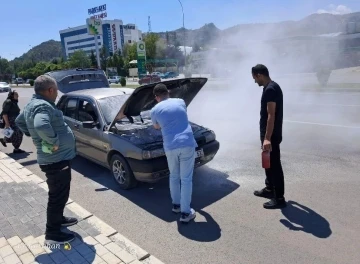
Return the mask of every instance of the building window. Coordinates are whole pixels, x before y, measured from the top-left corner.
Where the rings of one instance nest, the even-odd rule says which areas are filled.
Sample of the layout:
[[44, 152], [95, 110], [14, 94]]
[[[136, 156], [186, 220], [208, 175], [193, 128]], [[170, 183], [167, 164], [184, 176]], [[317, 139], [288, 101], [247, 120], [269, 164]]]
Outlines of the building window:
[[131, 43], [131, 40], [128, 40], [128, 43]]
[[140, 40], [142, 40], [141, 36], [139, 39]]

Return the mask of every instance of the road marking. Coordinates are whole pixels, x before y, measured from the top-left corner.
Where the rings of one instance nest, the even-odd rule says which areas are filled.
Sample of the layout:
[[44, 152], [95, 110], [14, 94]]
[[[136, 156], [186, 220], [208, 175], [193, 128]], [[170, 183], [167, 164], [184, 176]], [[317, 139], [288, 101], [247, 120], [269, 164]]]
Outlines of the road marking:
[[360, 92], [348, 92], [339, 89], [339, 92], [329, 92], [311, 91], [291, 90], [286, 90], [286, 93], [290, 92], [295, 93], [304, 94], [306, 93], [328, 95], [341, 95], [339, 94], [346, 95], [356, 95], [360, 96]]
[[360, 105], [353, 105], [337, 104], [323, 104], [307, 103], [288, 103], [286, 104], [293, 105], [306, 105], [321, 106], [334, 106], [349, 107], [360, 107]]
[[339, 125], [331, 124], [317, 123], [301, 121], [288, 120], [284, 120], [284, 122], [294, 123], [305, 124], [311, 125], [326, 126], [338, 127], [345, 128], [360, 129], [360, 126], [356, 127], [358, 126], [351, 126]]

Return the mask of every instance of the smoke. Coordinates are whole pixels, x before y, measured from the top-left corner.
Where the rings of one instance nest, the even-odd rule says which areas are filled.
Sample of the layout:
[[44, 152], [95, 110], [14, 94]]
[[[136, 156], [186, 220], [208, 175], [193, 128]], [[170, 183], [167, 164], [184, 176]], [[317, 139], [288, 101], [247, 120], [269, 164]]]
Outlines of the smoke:
[[[244, 25], [238, 27], [239, 30], [230, 29], [222, 34], [213, 44], [214, 49], [202, 52], [204, 61], [194, 62], [192, 70], [194, 76], [210, 76], [209, 80], [204, 89], [197, 97], [190, 107], [196, 114], [192, 115], [193, 120], [214, 130], [222, 144], [221, 148], [224, 153], [231, 149], [236, 149], [241, 144], [259, 145], [260, 139], [259, 131], [260, 103], [262, 88], [255, 83], [251, 74], [251, 68], [257, 64], [263, 64], [268, 67], [271, 78], [281, 86], [284, 96], [284, 119], [289, 119], [322, 123], [330, 123], [336, 120], [344, 120], [344, 112], [337, 110], [333, 107], [326, 107], [319, 105], [318, 98], [319, 94], [308, 92], [304, 93], [302, 90], [307, 88], [313, 91], [320, 88], [315, 72], [319, 69], [325, 69], [335, 63], [340, 48], [337, 41], [322, 42], [309, 36], [316, 37], [310, 32], [306, 32], [298, 37], [292, 29], [297, 28], [294, 21], [280, 23]], [[326, 99], [325, 104], [336, 104], [336, 98], [332, 99]], [[288, 106], [297, 102], [301, 104], [304, 99], [309, 105]], [[283, 133], [287, 134], [285, 128]], [[211, 78], [215, 76], [217, 80]]]

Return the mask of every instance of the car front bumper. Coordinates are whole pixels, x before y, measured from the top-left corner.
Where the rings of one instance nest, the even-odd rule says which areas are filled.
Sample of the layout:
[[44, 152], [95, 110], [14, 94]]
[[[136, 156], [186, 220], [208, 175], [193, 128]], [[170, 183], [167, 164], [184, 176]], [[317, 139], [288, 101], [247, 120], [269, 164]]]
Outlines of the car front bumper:
[[[135, 177], [138, 181], [151, 183], [156, 182], [163, 178], [169, 177], [169, 171], [166, 156], [163, 156], [158, 158], [146, 160], [142, 160], [128, 159], [129, 164], [133, 171]], [[195, 159], [195, 168], [199, 167], [206, 164], [214, 158], [219, 149], [220, 145], [218, 141], [215, 140], [213, 141], [198, 147], [196, 150], [203, 150], [204, 155], [200, 157]]]

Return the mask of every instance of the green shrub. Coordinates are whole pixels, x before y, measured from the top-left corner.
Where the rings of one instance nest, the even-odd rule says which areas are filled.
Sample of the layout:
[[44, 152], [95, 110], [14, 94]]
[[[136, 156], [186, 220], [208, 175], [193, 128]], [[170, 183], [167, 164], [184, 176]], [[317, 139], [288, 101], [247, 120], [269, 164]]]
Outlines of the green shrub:
[[34, 80], [30, 79], [32, 80], [29, 80], [30, 87], [31, 86], [35, 85], [34, 84]]
[[120, 82], [120, 83], [122, 87], [126, 86], [126, 81], [125, 77], [121, 77]]

